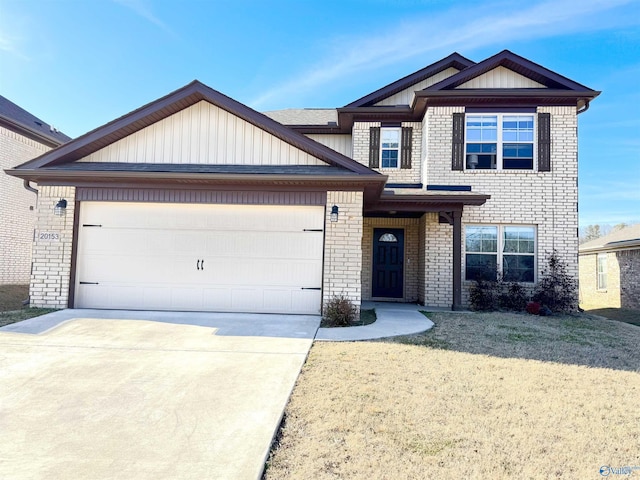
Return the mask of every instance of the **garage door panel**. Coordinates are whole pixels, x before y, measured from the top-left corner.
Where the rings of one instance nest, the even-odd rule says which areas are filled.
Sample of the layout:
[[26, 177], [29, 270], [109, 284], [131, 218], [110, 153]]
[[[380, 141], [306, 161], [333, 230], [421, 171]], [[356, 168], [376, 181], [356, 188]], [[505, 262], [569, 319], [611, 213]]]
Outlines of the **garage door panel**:
[[[78, 249], [76, 281], [76, 307], [166, 309], [296, 313], [319, 313], [321, 293], [302, 288], [320, 288], [322, 281], [322, 264], [324, 207], [291, 206], [202, 205], [82, 202], [80, 210], [81, 224], [96, 224], [102, 227], [81, 227]], [[98, 286], [90, 289], [79, 283], [84, 281], [99, 282]]]

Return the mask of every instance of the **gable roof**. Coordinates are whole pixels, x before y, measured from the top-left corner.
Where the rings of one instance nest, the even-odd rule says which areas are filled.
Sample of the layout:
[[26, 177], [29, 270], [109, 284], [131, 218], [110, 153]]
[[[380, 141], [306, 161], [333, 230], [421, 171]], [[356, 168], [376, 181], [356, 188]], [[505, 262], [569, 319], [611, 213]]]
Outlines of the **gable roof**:
[[5, 126], [39, 142], [51, 147], [55, 147], [67, 142], [72, 139], [54, 127], [28, 112], [9, 100], [5, 97], [0, 95], [0, 124]]
[[246, 121], [289, 144], [324, 161], [330, 165], [343, 168], [356, 174], [371, 176], [379, 176], [381, 180], [386, 177], [351, 159], [321, 144], [230, 98], [194, 79], [194, 81], [167, 95], [81, 136], [66, 144], [6, 172], [12, 175], [27, 179], [37, 176], [42, 179], [45, 169], [70, 163], [80, 159], [194, 104], [204, 100]]
[[426, 88], [425, 90], [447, 90], [455, 88], [470, 80], [498, 67], [502, 66], [549, 88], [554, 89], [582, 91], [592, 91], [589, 88], [552, 71], [523, 57], [519, 56], [508, 50], [503, 50], [497, 54], [482, 61], [438, 83]]
[[616, 231], [602, 237], [584, 243], [579, 246], [579, 253], [590, 253], [600, 251], [621, 249], [624, 248], [640, 248], [640, 224], [636, 224]]
[[[415, 93], [415, 99], [413, 107], [417, 111], [423, 111], [427, 104], [465, 105], [483, 103], [494, 103], [499, 102], [538, 105], [575, 105], [579, 108], [588, 108], [588, 103], [600, 94], [600, 93], [513, 53], [508, 50], [504, 50], [499, 53], [463, 70], [456, 74]], [[501, 66], [545, 86], [542, 88], [457, 88], [465, 83]]]
[[344, 106], [343, 108], [360, 107], [370, 107], [384, 99], [389, 97], [418, 83], [440, 72], [452, 67], [462, 71], [476, 63], [455, 52], [450, 55], [424, 68], [404, 77]]

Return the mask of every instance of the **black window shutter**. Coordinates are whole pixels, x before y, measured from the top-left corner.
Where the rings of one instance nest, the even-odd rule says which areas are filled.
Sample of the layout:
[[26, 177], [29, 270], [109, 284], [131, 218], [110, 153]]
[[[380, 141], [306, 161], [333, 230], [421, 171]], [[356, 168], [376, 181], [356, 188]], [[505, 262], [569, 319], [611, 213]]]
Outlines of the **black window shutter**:
[[453, 113], [453, 125], [452, 148], [452, 170], [463, 170], [464, 166], [464, 143], [465, 113]]
[[412, 127], [402, 127], [401, 142], [401, 169], [411, 169], [412, 167], [411, 157], [412, 149]]
[[537, 113], [538, 127], [538, 171], [546, 172], [551, 171], [551, 118], [550, 113]]
[[369, 162], [369, 168], [379, 168], [380, 148], [380, 127], [370, 127]]

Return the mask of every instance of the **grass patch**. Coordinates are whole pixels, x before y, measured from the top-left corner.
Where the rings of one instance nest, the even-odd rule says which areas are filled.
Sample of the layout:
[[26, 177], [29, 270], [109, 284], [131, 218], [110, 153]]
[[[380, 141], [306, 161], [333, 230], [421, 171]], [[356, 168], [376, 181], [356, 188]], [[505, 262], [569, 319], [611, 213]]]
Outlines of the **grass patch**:
[[28, 285], [2, 285], [0, 288], [0, 327], [55, 311], [55, 309], [39, 308], [25, 308], [22, 304], [23, 300], [27, 299], [29, 294], [29, 289]]
[[[348, 325], [349, 327], [354, 326], [362, 326], [371, 324], [375, 322], [377, 318], [375, 311], [375, 309], [361, 309], [359, 318]], [[335, 327], [327, 323], [324, 317], [321, 321], [320, 327], [325, 328], [343, 328], [341, 327]]]
[[399, 478], [597, 478], [601, 464], [640, 464], [637, 441], [640, 437], [640, 412], [637, 408], [637, 394], [640, 390], [640, 328], [628, 324], [584, 316], [537, 317], [503, 313], [466, 314], [437, 312], [428, 314], [436, 326], [427, 333], [379, 341], [343, 343], [315, 342], [286, 409], [286, 419], [270, 457], [265, 479]]
[[640, 311], [638, 310], [623, 308], [605, 308], [587, 307], [583, 306], [586, 313], [605, 317], [609, 319], [627, 323], [638, 326], [640, 326]]
[[0, 312], [18, 310], [23, 308], [23, 301], [29, 297], [29, 285], [2, 285], [0, 288]]
[[56, 311], [56, 309], [40, 308], [25, 308], [20, 310], [4, 312], [0, 312], [0, 327], [4, 326], [24, 320], [42, 315]]

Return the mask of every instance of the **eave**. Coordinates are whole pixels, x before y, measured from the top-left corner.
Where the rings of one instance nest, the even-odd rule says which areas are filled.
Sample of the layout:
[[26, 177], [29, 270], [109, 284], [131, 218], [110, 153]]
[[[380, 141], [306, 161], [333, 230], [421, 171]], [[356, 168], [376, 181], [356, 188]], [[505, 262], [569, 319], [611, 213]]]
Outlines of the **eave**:
[[52, 148], [57, 147], [65, 142], [41, 133], [9, 118], [0, 114], [0, 126], [3, 126], [19, 134]]
[[10, 175], [42, 185], [55, 185], [81, 187], [107, 187], [114, 186], [132, 188], [150, 188], [154, 186], [160, 186], [164, 188], [189, 188], [278, 189], [288, 189], [352, 191], [363, 191], [367, 202], [375, 201], [381, 194], [388, 177], [377, 173], [368, 175], [358, 174], [341, 176], [327, 175], [243, 174], [153, 172], [111, 171], [107, 172], [85, 171], [74, 171], [51, 169], [37, 169], [31, 170], [13, 169], [4, 171]]
[[592, 90], [582, 91], [556, 90], [540, 88], [542, 89], [460, 89], [436, 91], [429, 91], [425, 90], [416, 92], [413, 107], [418, 116], [422, 116], [428, 106], [511, 106], [535, 107], [540, 106], [572, 106], [580, 108], [598, 96], [601, 92]]
[[409, 106], [377, 106], [375, 107], [345, 107], [337, 109], [340, 128], [350, 131], [355, 121], [381, 121], [379, 122], [389, 121], [400, 122], [405, 121], [409, 122], [420, 121], [421, 117], [417, 115], [415, 109]]
[[461, 211], [467, 206], [479, 206], [484, 204], [492, 196], [483, 194], [463, 194], [454, 195], [438, 194], [430, 195], [426, 194], [406, 195], [396, 195], [383, 193], [375, 203], [369, 205], [365, 205], [365, 214], [375, 215], [376, 214], [391, 214], [399, 212], [438, 212]]

